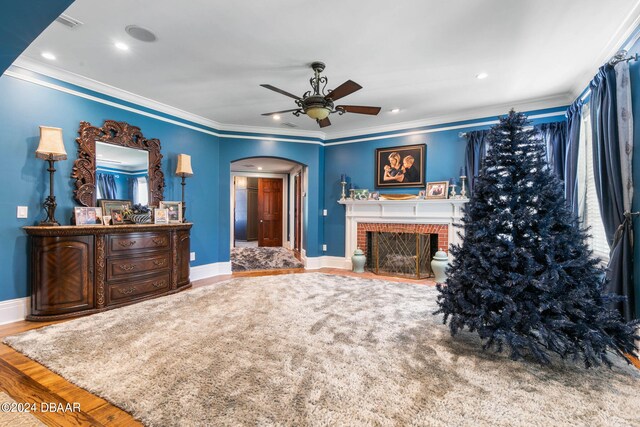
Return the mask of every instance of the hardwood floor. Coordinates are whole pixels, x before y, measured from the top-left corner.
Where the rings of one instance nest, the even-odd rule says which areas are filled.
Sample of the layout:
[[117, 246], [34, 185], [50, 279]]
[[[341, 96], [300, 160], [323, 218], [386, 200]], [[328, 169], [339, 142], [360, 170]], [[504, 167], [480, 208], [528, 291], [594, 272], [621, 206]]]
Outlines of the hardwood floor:
[[[13, 398], [16, 402], [34, 404], [40, 409], [42, 403], [69, 404], [80, 403], [80, 410], [76, 412], [35, 411], [31, 413], [47, 426], [138, 426], [142, 425], [126, 412], [95, 395], [67, 381], [55, 373], [4, 344], [0, 344], [0, 389]], [[372, 273], [357, 274], [347, 270], [324, 268], [317, 270], [296, 269], [242, 272], [197, 281], [192, 284], [194, 288], [205, 286], [237, 277], [251, 277], [282, 274], [314, 272], [370, 278], [381, 278], [388, 281], [413, 283], [423, 285], [436, 285], [432, 280], [414, 280], [379, 276]], [[10, 335], [68, 320], [47, 322], [32, 322], [22, 321], [0, 326], [0, 339]], [[640, 368], [640, 361], [630, 358], [636, 367]]]

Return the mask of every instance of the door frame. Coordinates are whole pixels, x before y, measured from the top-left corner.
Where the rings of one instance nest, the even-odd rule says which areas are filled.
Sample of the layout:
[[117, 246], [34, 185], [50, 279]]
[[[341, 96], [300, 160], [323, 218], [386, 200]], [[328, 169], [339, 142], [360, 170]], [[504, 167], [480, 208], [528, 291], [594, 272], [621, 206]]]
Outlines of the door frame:
[[300, 203], [301, 210], [300, 215], [301, 219], [300, 232], [300, 254], [304, 251], [303, 247], [304, 225], [304, 209], [305, 205], [304, 196], [306, 193], [305, 167], [301, 165], [297, 165], [288, 173], [290, 174], [289, 191], [291, 202], [289, 207], [289, 211], [290, 249], [294, 249], [296, 236], [295, 217], [295, 175], [300, 174], [300, 193], [301, 198]]
[[[230, 181], [230, 248], [234, 248], [235, 238], [235, 188], [234, 180], [236, 176], [244, 177], [267, 178], [278, 178], [282, 180], [283, 184], [282, 188], [288, 190], [287, 182], [288, 174], [266, 173], [240, 172], [231, 172]], [[284, 220], [282, 222], [282, 237], [283, 247], [292, 248], [291, 242], [288, 241], [287, 236], [288, 221]], [[283, 215], [288, 212], [288, 196], [283, 193]]]

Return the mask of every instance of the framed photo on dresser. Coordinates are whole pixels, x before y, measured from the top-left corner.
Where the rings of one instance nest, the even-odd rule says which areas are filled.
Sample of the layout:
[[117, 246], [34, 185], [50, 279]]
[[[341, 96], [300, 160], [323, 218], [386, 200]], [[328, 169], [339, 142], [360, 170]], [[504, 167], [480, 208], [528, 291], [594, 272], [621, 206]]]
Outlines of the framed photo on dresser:
[[182, 223], [182, 203], [179, 201], [159, 201], [159, 208], [163, 209], [167, 209], [168, 213], [168, 223]]
[[154, 210], [154, 223], [157, 224], [167, 224], [169, 223], [168, 214], [168, 209], [164, 208], [157, 208], [155, 209]]

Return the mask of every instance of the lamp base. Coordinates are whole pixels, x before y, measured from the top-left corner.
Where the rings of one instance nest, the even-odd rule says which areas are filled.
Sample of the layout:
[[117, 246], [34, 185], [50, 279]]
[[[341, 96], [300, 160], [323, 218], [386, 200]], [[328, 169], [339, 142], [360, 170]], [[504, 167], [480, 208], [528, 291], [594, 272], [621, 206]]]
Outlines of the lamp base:
[[47, 213], [47, 218], [39, 223], [39, 226], [58, 226], [60, 225], [55, 218], [55, 210], [57, 206], [55, 197], [51, 193], [45, 200], [43, 204], [43, 208]]

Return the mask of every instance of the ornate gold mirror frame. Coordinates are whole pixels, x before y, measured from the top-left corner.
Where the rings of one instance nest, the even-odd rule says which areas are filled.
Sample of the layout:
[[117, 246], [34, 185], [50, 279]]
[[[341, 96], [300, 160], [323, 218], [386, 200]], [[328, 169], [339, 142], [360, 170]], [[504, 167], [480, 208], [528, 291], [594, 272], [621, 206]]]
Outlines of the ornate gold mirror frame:
[[96, 206], [96, 141], [136, 149], [145, 150], [149, 153], [148, 166], [149, 206], [158, 206], [163, 199], [164, 181], [164, 175], [161, 169], [161, 163], [162, 157], [159, 139], [145, 139], [139, 127], [132, 126], [125, 122], [118, 122], [110, 120], [106, 120], [101, 128], [96, 127], [87, 122], [81, 122], [78, 133], [79, 137], [75, 140], [78, 144], [78, 156], [75, 162], [71, 176], [75, 181], [74, 199], [82, 206]]

